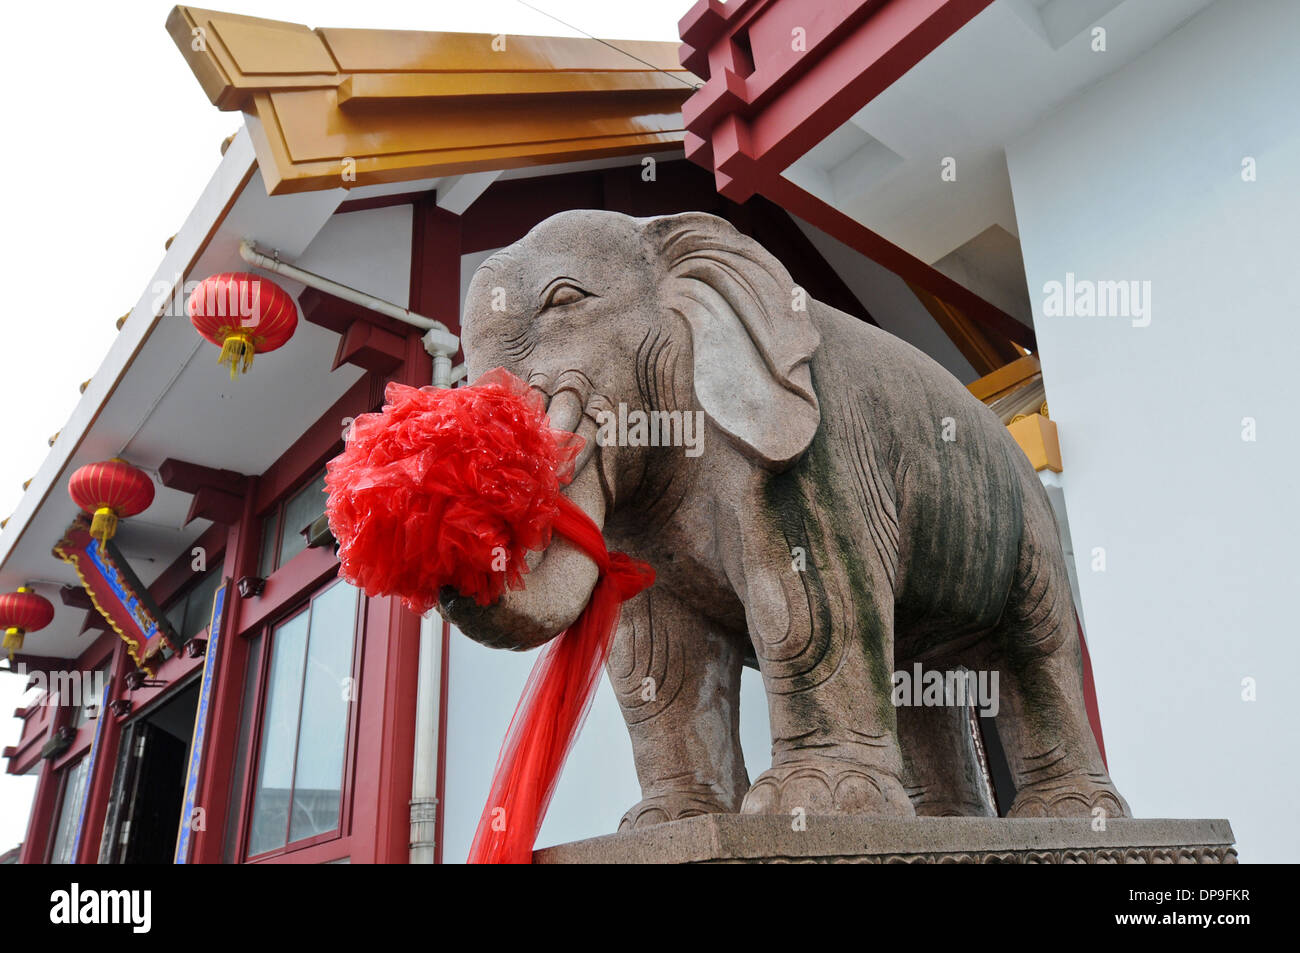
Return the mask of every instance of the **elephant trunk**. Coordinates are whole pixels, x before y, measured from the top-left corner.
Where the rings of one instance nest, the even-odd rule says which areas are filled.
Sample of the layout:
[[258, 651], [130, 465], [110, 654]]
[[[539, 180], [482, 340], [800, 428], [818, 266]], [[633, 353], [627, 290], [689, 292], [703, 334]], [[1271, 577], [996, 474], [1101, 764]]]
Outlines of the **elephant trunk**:
[[[586, 554], [557, 534], [544, 553], [530, 555], [524, 590], [507, 590], [496, 603], [485, 607], [447, 587], [439, 596], [444, 616], [472, 639], [490, 647], [524, 651], [540, 646], [568, 628], [586, 607], [598, 578], [598, 567]], [[598, 466], [588, 465], [593, 458], [594, 434], [582, 434], [588, 439], [577, 460], [574, 479], [563, 492], [600, 527], [604, 527], [605, 503]], [[554, 429], [577, 430], [584, 422], [582, 396], [568, 389], [558, 392], [548, 409]]]

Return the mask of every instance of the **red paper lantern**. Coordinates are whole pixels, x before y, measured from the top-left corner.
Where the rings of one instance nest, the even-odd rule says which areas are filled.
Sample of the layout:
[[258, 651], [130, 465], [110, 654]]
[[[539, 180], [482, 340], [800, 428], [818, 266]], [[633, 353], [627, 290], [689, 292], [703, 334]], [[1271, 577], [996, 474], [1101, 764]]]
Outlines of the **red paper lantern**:
[[55, 609], [49, 601], [25, 586], [21, 586], [16, 592], [0, 595], [0, 629], [4, 629], [3, 648], [8, 651], [11, 664], [15, 652], [22, 649], [25, 634], [46, 627], [53, 620]]
[[221, 348], [218, 364], [230, 364], [231, 379], [250, 368], [255, 354], [272, 351], [284, 345], [293, 336], [298, 320], [296, 303], [287, 292], [269, 279], [246, 271], [215, 274], [203, 280], [192, 292], [187, 307], [191, 322], [203, 337]]
[[68, 488], [72, 500], [87, 513], [92, 514], [91, 535], [102, 542], [111, 538], [116, 532], [118, 519], [137, 515], [150, 506], [154, 498], [154, 487], [149, 475], [118, 457], [107, 461], [83, 466], [72, 475]]

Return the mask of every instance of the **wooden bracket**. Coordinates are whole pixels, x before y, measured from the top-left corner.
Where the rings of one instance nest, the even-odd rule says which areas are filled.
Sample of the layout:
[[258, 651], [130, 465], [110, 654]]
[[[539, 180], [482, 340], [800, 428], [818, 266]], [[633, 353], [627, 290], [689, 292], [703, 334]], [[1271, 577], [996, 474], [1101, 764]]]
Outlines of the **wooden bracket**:
[[402, 365], [406, 356], [406, 341], [403, 337], [363, 320], [356, 320], [351, 323], [342, 334], [331, 370], [336, 369], [344, 364], [350, 364], [385, 376]]

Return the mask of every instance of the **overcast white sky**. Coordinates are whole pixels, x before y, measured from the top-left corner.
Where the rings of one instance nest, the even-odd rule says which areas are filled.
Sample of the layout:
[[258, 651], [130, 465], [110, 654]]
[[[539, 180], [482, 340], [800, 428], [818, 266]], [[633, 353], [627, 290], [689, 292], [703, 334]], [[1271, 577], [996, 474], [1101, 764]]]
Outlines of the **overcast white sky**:
[[[61, 428], [77, 403], [79, 384], [94, 374], [116, 333], [115, 322], [143, 293], [163, 253], [165, 240], [177, 230], [219, 161], [219, 143], [242, 124], [240, 114], [219, 112], [207, 100], [163, 26], [173, 2], [138, 0], [110, 5], [91, 0], [67, 0], [55, 16], [42, 4], [19, 4], [5, 10], [6, 26], [0, 33], [0, 60], [15, 79], [0, 140], [6, 170], [0, 275], [6, 298], [0, 316], [0, 415], [5, 445], [0, 457], [0, 519], [12, 512], [48, 450], [47, 439]], [[366, 0], [206, 0], [210, 8], [311, 25], [569, 36], [577, 34], [517, 0]], [[599, 37], [677, 41], [676, 24], [693, 0], [529, 0], [529, 4]], [[0, 776], [0, 853], [23, 840], [35, 778]], [[16, 743], [20, 723], [10, 715], [22, 699], [20, 678], [0, 674], [0, 746]], [[39, 652], [39, 633], [28, 637], [32, 651]]]

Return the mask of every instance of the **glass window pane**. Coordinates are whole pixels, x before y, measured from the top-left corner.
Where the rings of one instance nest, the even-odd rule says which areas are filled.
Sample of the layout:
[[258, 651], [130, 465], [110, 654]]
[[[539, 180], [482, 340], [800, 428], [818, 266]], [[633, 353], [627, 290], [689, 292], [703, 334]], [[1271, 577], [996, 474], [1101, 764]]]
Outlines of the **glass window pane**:
[[203, 632], [209, 626], [214, 595], [221, 582], [220, 570], [214, 569], [209, 571], [200, 579], [187, 596], [184, 626], [178, 633], [183, 643]]
[[325, 474], [323, 470], [313, 481], [288, 500], [284, 508], [284, 519], [277, 566], [283, 566], [291, 559], [306, 549], [306, 539], [301, 532], [325, 512]]
[[338, 827], [349, 704], [355, 694], [351, 679], [357, 590], [345, 583], [338, 583], [315, 599], [312, 606], [310, 629], [289, 838], [291, 842], [333, 830]]
[[[232, 774], [229, 818], [238, 819], [244, 793], [245, 771], [245, 759], [242, 753], [246, 751], [255, 717], [256, 694], [260, 672], [261, 651], [263, 639], [260, 633], [249, 638], [245, 688], [240, 715], [240, 724], [235, 759]], [[234, 863], [238, 842], [239, 825], [233, 821], [227, 825], [224, 854], [227, 863]]]
[[279, 508], [275, 508], [262, 520], [262, 537], [261, 552], [259, 562], [259, 576], [266, 579], [275, 571], [276, 535], [278, 524]]
[[75, 826], [80, 814], [80, 809], [85, 783], [88, 758], [82, 758], [77, 764], [66, 769], [66, 777], [64, 791], [57, 824], [55, 840], [51, 856], [51, 864], [69, 864], [73, 862], [72, 851], [75, 840]]
[[120, 820], [127, 811], [130, 793], [127, 789], [128, 777], [132, 774], [131, 765], [134, 760], [132, 756], [136, 742], [136, 725], [144, 722], [128, 722], [123, 727], [119, 742], [111, 789], [104, 824], [101, 831], [98, 861], [101, 865], [113, 863], [120, 845]]
[[253, 814], [250, 828], [248, 854], [257, 854], [285, 844], [304, 662], [310, 613], [302, 612], [277, 628], [273, 635], [262, 730], [262, 738], [253, 803]]

